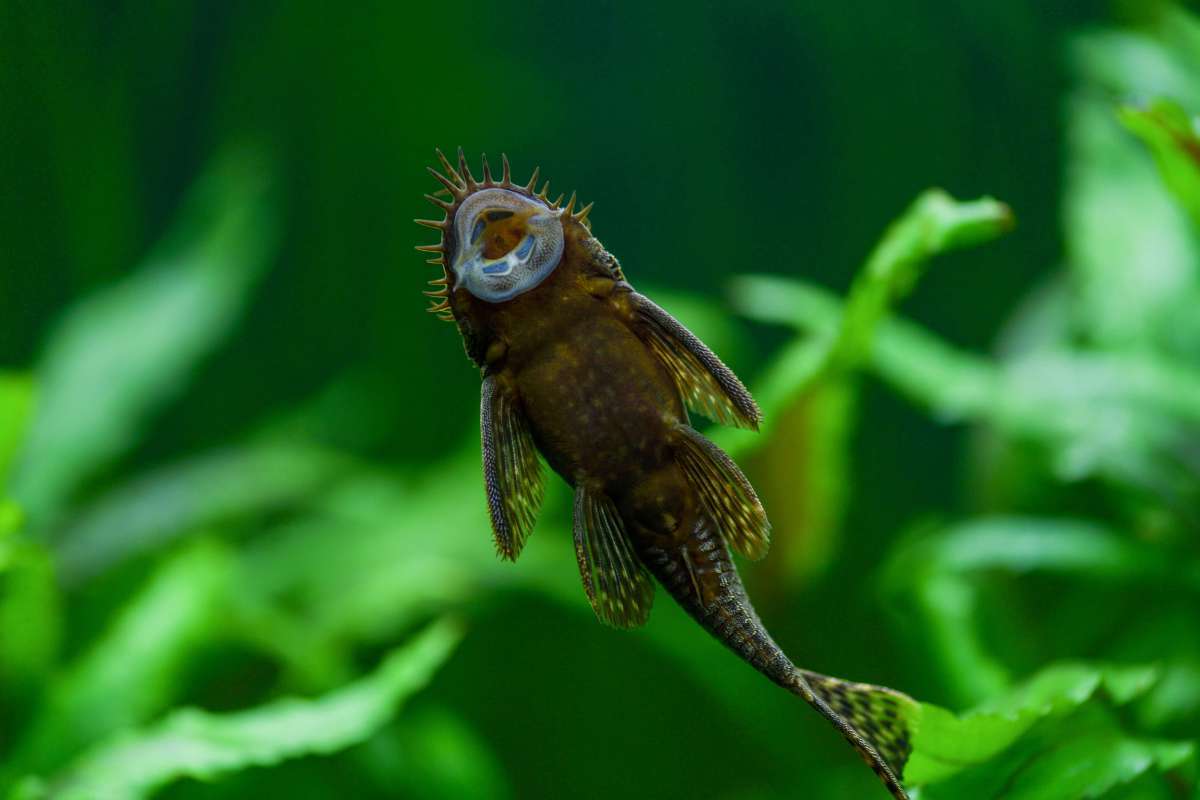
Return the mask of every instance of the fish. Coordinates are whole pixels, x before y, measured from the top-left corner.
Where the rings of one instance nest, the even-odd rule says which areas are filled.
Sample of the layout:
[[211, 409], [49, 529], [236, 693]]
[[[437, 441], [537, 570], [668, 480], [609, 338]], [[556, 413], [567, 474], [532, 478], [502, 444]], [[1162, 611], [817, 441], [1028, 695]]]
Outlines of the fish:
[[805, 701], [838, 730], [896, 799], [908, 798], [900, 777], [911, 752], [917, 704], [910, 696], [886, 687], [846, 681], [797, 667], [771, 637], [751, 603], [732, 558], [732, 552], [755, 561], [767, 555], [771, 527], [755, 489], [733, 460], [691, 425], [689, 410], [721, 424], [758, 430], [763, 413], [736, 375], [694, 334], [630, 284], [619, 261], [591, 234], [591, 204], [579, 207], [576, 193], [551, 199], [548, 180], [539, 188], [539, 169], [525, 184], [514, 183], [507, 155], [497, 177], [484, 154], [478, 180], [459, 147], [455, 165], [437, 148], [437, 166], [426, 167], [441, 188], [424, 196], [445, 214], [416, 222], [441, 234], [438, 242], [417, 246], [441, 272], [431, 283], [429, 312], [457, 326], [467, 355], [481, 373], [480, 423], [484, 493], [496, 551], [503, 560], [516, 561], [535, 523], [546, 485], [540, 457], [574, 489], [572, 540], [585, 595], [600, 622], [622, 629], [643, 625], [651, 612], [656, 581], [700, 626], [770, 680]]

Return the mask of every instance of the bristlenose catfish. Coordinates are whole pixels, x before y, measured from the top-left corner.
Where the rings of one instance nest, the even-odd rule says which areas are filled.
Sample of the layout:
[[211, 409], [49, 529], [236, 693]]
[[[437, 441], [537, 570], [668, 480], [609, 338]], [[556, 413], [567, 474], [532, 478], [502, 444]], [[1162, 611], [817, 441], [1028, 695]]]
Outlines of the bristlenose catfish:
[[769, 522], [751, 484], [730, 457], [690, 426], [687, 408], [721, 423], [757, 430], [762, 414], [743, 384], [695, 335], [628, 283], [618, 262], [591, 233], [589, 205], [576, 210], [576, 198], [549, 200], [548, 184], [537, 190], [538, 170], [526, 184], [514, 184], [506, 157], [498, 181], [483, 158], [481, 181], [473, 177], [460, 148], [456, 168], [437, 150], [442, 170], [428, 169], [444, 188], [425, 197], [445, 212], [444, 219], [416, 221], [441, 233], [438, 243], [420, 246], [443, 271], [434, 283], [432, 312], [456, 324], [482, 377], [481, 425], [484, 484], [496, 548], [503, 559], [516, 560], [532, 527], [543, 495], [544, 477], [537, 453], [574, 488], [574, 544], [585, 593], [600, 621], [618, 627], [636, 627], [647, 620], [655, 593], [651, 574], [703, 628], [775, 683], [804, 699], [839, 730], [897, 799], [908, 797], [899, 778], [911, 749], [913, 699], [888, 688], [839, 680], [797, 668], [768, 634], [752, 606], [730, 556], [730, 548], [750, 559], [761, 559], [768, 550]]

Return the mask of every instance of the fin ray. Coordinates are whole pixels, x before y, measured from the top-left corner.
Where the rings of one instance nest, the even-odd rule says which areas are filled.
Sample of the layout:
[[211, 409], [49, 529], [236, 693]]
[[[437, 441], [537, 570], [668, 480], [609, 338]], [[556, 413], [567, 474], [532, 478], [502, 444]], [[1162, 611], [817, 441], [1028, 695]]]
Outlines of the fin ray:
[[574, 505], [574, 544], [585, 591], [598, 618], [605, 623], [621, 629], [643, 625], [649, 616], [654, 596], [654, 586], [648, 573], [634, 552], [618, 512], [611, 500], [603, 494], [588, 489], [581, 483], [576, 486]]
[[695, 489], [705, 510], [716, 524], [723, 538], [735, 551], [748, 558], [756, 560], [765, 556], [769, 548], [770, 525], [765, 512], [752, 486], [738, 467], [728, 455], [698, 432], [686, 425], [677, 425], [679, 445], [676, 451], [678, 462]]
[[732, 371], [699, 339], [667, 312], [647, 298], [634, 292], [632, 302], [643, 338], [673, 378], [686, 405], [694, 411], [722, 424], [757, 430], [762, 418], [761, 412], [749, 392]]
[[516, 561], [533, 526], [544, 494], [544, 476], [526, 420], [514, 397], [499, 384], [496, 376], [490, 375], [483, 380], [481, 402], [481, 432], [485, 489], [496, 548], [503, 559]]
[[886, 687], [846, 681], [819, 674], [801, 670], [800, 674], [818, 702], [809, 701], [842, 730], [843, 734], [897, 797], [906, 797], [899, 779], [911, 754], [915, 717], [919, 710], [917, 702], [907, 695]]

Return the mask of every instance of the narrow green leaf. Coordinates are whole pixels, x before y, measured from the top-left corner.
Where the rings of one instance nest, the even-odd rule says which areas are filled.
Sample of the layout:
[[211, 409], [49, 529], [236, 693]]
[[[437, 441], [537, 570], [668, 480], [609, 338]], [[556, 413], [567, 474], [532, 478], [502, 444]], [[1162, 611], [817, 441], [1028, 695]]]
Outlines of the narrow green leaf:
[[924, 648], [930, 655], [930, 668], [938, 674], [951, 697], [960, 702], [975, 702], [1004, 691], [1011, 685], [1012, 677], [1009, 670], [991, 651], [982, 637], [979, 625], [981, 606], [979, 589], [967, 576], [943, 572], [929, 574], [914, 585], [906, 596], [914, 623], [913, 644], [924, 643]]
[[[1116, 118], [1115, 110], [1102, 92], [1082, 90], [1067, 105], [1068, 162], [1066, 189], [1063, 195], [1063, 227], [1076, 302], [1076, 321], [1089, 340], [1106, 348], [1139, 348], [1191, 358], [1200, 353], [1200, 317], [1194, 310], [1200, 303], [1200, 235], [1159, 176], [1152, 159]], [[1073, 63], [1085, 86], [1111, 85], [1121, 97], [1170, 96], [1189, 103], [1196, 91], [1195, 72], [1169, 48], [1140, 36], [1101, 35], [1080, 37], [1072, 45]]]
[[1196, 78], [1200, 57], [1197, 51], [1198, 27], [1195, 15], [1170, 2], [1163, 2], [1153, 14], [1158, 20], [1155, 33], [1111, 29], [1090, 31], [1072, 36], [1067, 43], [1068, 64], [1078, 81], [1099, 104], [1107, 104], [1107, 98], [1143, 98], [1170, 97], [1187, 107], [1200, 108], [1200, 82]]
[[985, 517], [914, 536], [897, 547], [884, 568], [883, 585], [893, 602], [906, 605], [914, 619], [913, 635], [924, 640], [934, 656], [930, 661], [958, 700], [972, 703], [1001, 691], [1008, 682], [1007, 672], [983, 642], [978, 573], [985, 571], [1021, 575], [1036, 573], [1069, 576], [1081, 581], [1138, 585], [1147, 587], [1174, 586], [1185, 591], [1200, 592], [1200, 565], [1183, 555], [1174, 556], [1159, 546], [1129, 538], [1099, 525], [1079, 520], [1006, 517]]
[[928, 573], [945, 572], [959, 574], [982, 570], [1003, 570], [1018, 574], [1038, 572], [1076, 575], [1101, 580], [1177, 585], [1200, 592], [1200, 568], [1174, 556], [1164, 548], [1124, 536], [1101, 525], [1082, 520], [999, 516], [976, 518], [905, 544], [898, 548], [889, 563], [884, 583], [895, 590], [919, 581]]
[[[1001, 365], [952, 347], [918, 326], [896, 318], [882, 319], [871, 352], [873, 369], [899, 390], [946, 422], [985, 421], [1004, 434], [1025, 441], [1041, 442], [1050, 448], [1053, 469], [1063, 480], [1077, 480], [1098, 474], [1147, 489], [1176, 503], [1177, 489], [1190, 483], [1177, 455], [1200, 432], [1200, 373], [1181, 362], [1154, 356], [1063, 350], [1033, 350]], [[784, 322], [803, 332], [814, 332], [814, 341], [829, 337], [840, 321], [838, 304], [833, 294], [798, 281], [762, 276], [741, 278], [736, 285], [739, 307], [763, 321]]]
[[351, 467], [348, 458], [314, 446], [264, 441], [200, 455], [127, 481], [73, 517], [57, 538], [58, 567], [63, 581], [70, 585], [88, 578], [145, 551], [164, 546], [179, 537], [212, 524], [227, 523], [250, 514], [270, 512], [311, 499], [315, 490], [330, 488]]
[[63, 622], [63, 598], [57, 581], [52, 558], [41, 545], [4, 531], [6, 510], [16, 508], [0, 501], [0, 694], [14, 694], [28, 700], [50, 679], [61, 645]]
[[[856, 386], [842, 379], [869, 357], [876, 329], [892, 305], [911, 291], [929, 260], [938, 254], [992, 239], [1012, 227], [1012, 214], [1006, 206], [990, 198], [960, 203], [939, 189], [924, 191], [885, 233], [856, 278], [844, 308], [825, 315], [829, 322], [807, 341], [794, 343], [777, 357], [754, 392], [766, 417], [757, 437], [749, 431], [723, 430], [715, 432], [714, 441], [737, 457], [753, 454], [747, 463], [764, 499], [774, 511], [774, 548], [791, 574], [812, 573], [827, 563], [839, 528], [848, 461], [846, 454], [853, 431], [853, 411], [857, 398]], [[777, 312], [780, 302], [768, 292], [758, 292], [754, 281], [738, 280], [733, 287], [735, 303], [760, 318]], [[804, 309], [791, 307], [787, 314], [804, 315]], [[804, 487], [803, 495], [797, 498], [796, 485]]]
[[850, 447], [855, 430], [858, 402], [857, 385], [852, 381], [837, 380], [817, 385], [782, 411], [772, 425], [770, 438], [754, 448], [742, 462], [743, 467], [752, 478], [761, 500], [771, 511], [772, 535], [771, 555], [773, 570], [797, 580], [819, 573], [827, 567], [836, 554], [842, 519], [849, 495]]
[[34, 396], [32, 379], [25, 375], [8, 372], [0, 372], [0, 494], [4, 491], [11, 465], [25, 437], [28, 421], [32, 411]]
[[[1148, 729], [1158, 729], [1175, 722], [1186, 724], [1200, 718], [1200, 658], [1193, 654], [1188, 654], [1186, 648], [1180, 648], [1176, 642], [1171, 642], [1173, 653], [1164, 653], [1163, 675], [1151, 694], [1139, 705], [1139, 717]], [[1196, 642], [1195, 628], [1190, 625], [1183, 635], [1189, 636], [1191, 642]], [[1189, 622], [1195, 621], [1189, 617]]]
[[194, 189], [170, 234], [143, 266], [116, 284], [82, 300], [70, 308], [51, 333], [38, 368], [39, 398], [32, 425], [13, 478], [12, 493], [37, 523], [44, 523], [71, 498], [74, 489], [97, 469], [129, 449], [149, 416], [178, 394], [201, 359], [228, 334], [249, 297], [250, 291], [269, 263], [275, 240], [272, 210], [266, 198], [267, 183], [262, 165], [242, 154], [219, 163]]
[[[819, 375], [834, 366], [851, 367], [869, 355], [876, 327], [886, 316], [891, 306], [912, 289], [929, 259], [941, 253], [990, 240], [1011, 229], [1014, 218], [1007, 206], [989, 197], [967, 202], [956, 201], [940, 189], [925, 191], [896, 222], [891, 225], [856, 278], [844, 307], [816, 293], [803, 294], [796, 284], [777, 278], [741, 277], [732, 284], [732, 298], [735, 306], [745, 315], [755, 319], [799, 325], [813, 331], [823, 346], [821, 355], [808, 351], [785, 373], [795, 385], [771, 387], [767, 394], [796, 394]], [[782, 295], [775, 291], [785, 286]]]
[[1126, 107], [1120, 110], [1120, 118], [1127, 128], [1139, 136], [1151, 150], [1163, 179], [1196, 223], [1200, 226], [1200, 136], [1197, 132], [1197, 123], [1177, 104], [1169, 100], [1159, 99], [1146, 108]]
[[168, 560], [118, 616], [111, 628], [54, 683], [47, 701], [0, 774], [0, 783], [20, 772], [38, 772], [54, 766], [84, 746], [117, 729], [143, 721], [168, 705], [178, 687], [178, 674], [195, 648], [210, 635], [212, 627], [220, 622], [219, 607], [228, 590], [232, 567], [228, 555], [213, 544], [199, 543]]
[[22, 543], [15, 534], [23, 527], [24, 517], [22, 510], [18, 505], [10, 500], [0, 498], [0, 574], [4, 571], [13, 561]]
[[[423, 616], [471, 601], [491, 587], [522, 585], [537, 587], [583, 612], [589, 611], [574, 571], [560, 568], [570, 560], [566, 538], [534, 535], [517, 569], [497, 559], [491, 546], [485, 503], [462, 500], [481, 481], [478, 445], [474, 442], [470, 448], [413, 478], [386, 474], [363, 473], [350, 478], [322, 498], [318, 512], [259, 538], [247, 547], [238, 586], [239, 602], [252, 609], [275, 606], [281, 596], [302, 621], [305, 634], [319, 640], [384, 639]], [[556, 518], [553, 508], [545, 509], [538, 528]]]
[[84, 754], [63, 773], [48, 783], [50, 794], [60, 800], [82, 800], [101, 797], [117, 800], [145, 797], [158, 788], [183, 777], [213, 781], [230, 772], [307, 755], [328, 755], [366, 740], [392, 717], [402, 701], [425, 686], [451, 653], [463, 634], [458, 624], [446, 621], [433, 624], [406, 645], [393, 651], [372, 674], [316, 699], [287, 698], [245, 711], [221, 714], [192, 709], [175, 711], [160, 722], [140, 730], [115, 735]]
[[876, 326], [895, 302], [911, 291], [930, 258], [941, 253], [985, 242], [1010, 230], [1014, 223], [1011, 209], [990, 197], [967, 202], [957, 201], [941, 190], [933, 189], [923, 193], [897, 221], [892, 224], [871, 254], [850, 290], [837, 338], [832, 344], [831, 361], [844, 367], [856, 364], [867, 355]]
[[377, 785], [386, 793], [416, 800], [441, 800], [448, 798], [467, 800], [502, 800], [512, 795], [505, 776], [505, 767], [488, 742], [459, 715], [449, 709], [434, 707], [414, 711], [383, 730], [363, 747], [361, 760], [368, 768]]

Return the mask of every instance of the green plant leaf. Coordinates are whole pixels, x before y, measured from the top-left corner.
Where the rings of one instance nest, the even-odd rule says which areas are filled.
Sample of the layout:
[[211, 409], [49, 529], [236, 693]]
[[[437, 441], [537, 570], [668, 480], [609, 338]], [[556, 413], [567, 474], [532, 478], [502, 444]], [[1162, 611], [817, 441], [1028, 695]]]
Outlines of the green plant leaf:
[[445, 707], [414, 709], [371, 739], [362, 749], [362, 760], [368, 767], [378, 786], [387, 793], [417, 800], [441, 800], [445, 798], [461, 798], [465, 800], [500, 800], [511, 796], [505, 775], [505, 765], [499, 761], [490, 744], [459, 715]]
[[108, 631], [53, 683], [46, 703], [30, 725], [0, 773], [0, 784], [24, 772], [40, 772], [56, 765], [82, 747], [115, 730], [141, 722], [166, 707], [179, 687], [178, 677], [188, 658], [220, 622], [220, 608], [227, 593], [232, 564], [228, 553], [209, 542], [200, 542], [167, 560], [121, 612]]
[[23, 526], [24, 516], [20, 507], [12, 501], [0, 498], [0, 575], [16, 560], [18, 554], [25, 542], [17, 537], [17, 533]]
[[[1190, 359], [1200, 356], [1200, 321], [1194, 311], [1200, 301], [1200, 240], [1195, 227], [1157, 173], [1152, 159], [1116, 118], [1113, 105], [1098, 92], [1080, 92], [1067, 106], [1069, 160], [1063, 208], [1068, 261], [1077, 302], [1075, 309], [1077, 323], [1090, 342], [1106, 348], [1139, 348]], [[1122, 97], [1167, 95], [1188, 101], [1184, 86], [1198, 87], [1182, 61], [1166, 47], [1150, 46], [1140, 37], [1098, 36], [1078, 39], [1072, 48], [1073, 62], [1086, 87], [1118, 78], [1111, 67], [1125, 58], [1160, 58], [1163, 68], [1157, 73], [1135, 68], [1115, 84]]]
[[268, 513], [311, 499], [314, 492], [332, 487], [351, 468], [350, 458], [318, 447], [268, 440], [203, 454], [128, 480], [74, 516], [61, 531], [56, 548], [61, 579], [69, 585], [85, 580], [135, 555], [165, 545], [179, 537], [215, 524], [225, 524], [252, 514]]
[[961, 716], [936, 706], [922, 704], [913, 753], [905, 772], [906, 780], [914, 784], [926, 784], [944, 780], [964, 770], [985, 763], [1012, 745], [1040, 720], [1071, 711], [1088, 702], [1101, 691], [1115, 704], [1128, 703], [1149, 689], [1157, 678], [1155, 669], [1143, 666], [1107, 666], [1078, 663], [1061, 663], [1045, 669], [1021, 685]]
[[1197, 123], [1177, 104], [1169, 100], [1159, 99], [1146, 108], [1126, 107], [1120, 110], [1120, 118], [1127, 128], [1139, 136], [1150, 149], [1154, 156], [1162, 177], [1177, 199], [1191, 215], [1194, 221], [1200, 226], [1200, 137], [1197, 133]]
[[[1077, 480], [1097, 474], [1142, 487], [1179, 505], [1181, 488], [1193, 484], [1191, 468], [1178, 457], [1200, 430], [1200, 373], [1182, 363], [1152, 355], [1034, 349], [1001, 364], [955, 348], [914, 324], [894, 317], [881, 320], [871, 353], [873, 370], [903, 393], [947, 422], [975, 421], [988, 423], [1007, 436], [1048, 446], [1053, 470], [1064, 480]], [[795, 280], [748, 275], [735, 283], [739, 309], [763, 321], [784, 323], [813, 334], [812, 341], [827, 339], [840, 321], [839, 303], [831, 293]], [[813, 344], [809, 346], [807, 365], [811, 365]], [[788, 357], [799, 363], [798, 349]]]
[[922, 193], [898, 220], [891, 225], [869, 257], [850, 290], [837, 336], [832, 345], [829, 360], [844, 367], [855, 365], [867, 356], [876, 326], [895, 302], [911, 291], [928, 261], [938, 254], [988, 241], [1010, 230], [1015, 222], [1012, 213], [1007, 206], [990, 197], [966, 202], [955, 200], [943, 191], [933, 189]]
[[[754, 392], [766, 416], [759, 432], [730, 429], [713, 431], [714, 441], [737, 457], [750, 457], [745, 463], [767, 505], [773, 508], [773, 549], [789, 575], [806, 575], [826, 566], [834, 549], [845, 498], [847, 452], [854, 428], [857, 386], [844, 379], [869, 357], [875, 332], [891, 306], [912, 290], [930, 259], [939, 254], [989, 240], [1012, 228], [1012, 211], [990, 197], [964, 203], [935, 188], [922, 193], [886, 231], [857, 276], [843, 310], [809, 340], [793, 343], [775, 358]], [[753, 282], [737, 281], [733, 287], [735, 304], [756, 314], [770, 314], [778, 305], [775, 298], [756, 292]], [[796, 498], [796, 486], [804, 488], [804, 497]]]
[[968, 765], [942, 780], [928, 785], [919, 792], [919, 800], [955, 800], [962, 797], [1029, 800], [1108, 797], [1110, 792], [1167, 772], [1190, 768], [1196, 750], [1191, 742], [1156, 740], [1127, 734], [1121, 730], [1109, 708], [1096, 700], [1090, 700], [1072, 712], [1051, 716], [1039, 721], [1014, 744], [983, 762]]
[[[259, 538], [246, 548], [238, 584], [238, 601], [251, 610], [273, 607], [281, 596], [303, 624], [303, 633], [320, 641], [339, 641], [349, 638], [386, 639], [421, 617], [471, 602], [490, 587], [534, 586], [586, 613], [588, 609], [574, 571], [561, 569], [570, 562], [568, 539], [556, 536], [534, 536], [517, 569], [497, 559], [492, 547], [479, 547], [489, 537], [485, 502], [474, 502], [481, 478], [478, 445], [473, 440], [470, 447], [413, 477], [366, 472], [352, 476], [323, 497], [316, 512]], [[553, 489], [537, 530], [557, 519]]]
[[1016, 800], [1053, 800], [1057, 798], [1101, 796], [1117, 786], [1129, 783], [1149, 771], [1166, 772], [1182, 766], [1192, 759], [1195, 746], [1189, 742], [1150, 740], [1126, 736], [1110, 731], [1085, 733], [1048, 752], [1017, 775], [1007, 796]]
[[0, 633], [0, 695], [16, 695], [27, 701], [37, 697], [44, 683], [50, 679], [61, 645], [63, 622], [63, 597], [58, 584], [52, 557], [43, 546], [15, 534], [20, 512], [14, 505], [0, 501]]
[[984, 517], [909, 537], [891, 554], [883, 574], [883, 587], [893, 603], [903, 603], [913, 617], [913, 635], [925, 641], [933, 656], [932, 661], [958, 699], [974, 702], [1003, 690], [1009, 681], [1009, 675], [981, 638], [979, 577], [984, 571], [1022, 576], [1032, 573], [1060, 575], [1095, 584], [1100, 583], [1174, 587], [1180, 590], [1200, 593], [1200, 565], [1183, 554], [1172, 554], [1165, 549], [1121, 535], [1102, 526], [1080, 520], [1003, 517]]
[[195, 187], [168, 236], [141, 267], [118, 283], [81, 300], [68, 310], [49, 335], [37, 372], [39, 396], [34, 418], [13, 477], [12, 493], [37, 524], [45, 523], [70, 499], [75, 488], [97, 469], [131, 448], [147, 418], [179, 393], [198, 364], [230, 331], [274, 251], [275, 229], [263, 165], [243, 152], [218, 163]]
[[946, 528], [933, 535], [920, 537], [899, 547], [892, 557], [885, 578], [885, 585], [896, 588], [921, 580], [927, 574], [940, 572], [965, 573], [983, 570], [1002, 570], [1017, 574], [1040, 572], [1077, 575], [1099, 580], [1169, 584], [1200, 593], [1200, 564], [1188, 562], [1183, 554], [1173, 554], [1167, 549], [1121, 535], [1101, 525], [1073, 518], [1053, 519], [996, 516], [975, 518]]
[[[734, 306], [746, 316], [763, 321], [793, 324], [814, 335], [808, 341], [796, 343], [779, 355], [755, 392], [766, 417], [760, 434], [767, 435], [774, 420], [790, 402], [828, 371], [850, 369], [869, 357], [876, 329], [894, 303], [911, 291], [928, 261], [938, 254], [987, 241], [1011, 229], [1014, 217], [1006, 205], [988, 197], [962, 203], [937, 188], [925, 191], [887, 230], [857, 276], [844, 306], [820, 296], [799, 297], [792, 282], [776, 278], [737, 278], [730, 287]], [[719, 432], [718, 443], [731, 452], [747, 449], [758, 441], [751, 432], [732, 430]], [[822, 307], [816, 321], [808, 315], [808, 301]], [[774, 291], [783, 288], [781, 296]]]
[[856, 382], [848, 380], [835, 380], [816, 384], [808, 392], [780, 411], [770, 438], [742, 456], [742, 466], [751, 477], [761, 500], [771, 511], [772, 536], [770, 569], [800, 581], [826, 569], [836, 554], [842, 519], [850, 493], [850, 454], [859, 402]]
[[425, 686], [452, 652], [463, 634], [458, 624], [444, 620], [430, 626], [405, 645], [391, 652], [372, 674], [315, 699], [286, 698], [237, 713], [214, 713], [193, 709], [176, 710], [155, 725], [115, 735], [85, 753], [66, 770], [46, 783], [49, 796], [64, 800], [140, 798], [181, 777], [214, 780], [233, 771], [272, 764], [299, 756], [331, 754], [366, 740], [392, 717], [402, 701]]
[[24, 439], [34, 400], [33, 382], [27, 375], [9, 372], [0, 372], [0, 494], [4, 491], [11, 465]]

